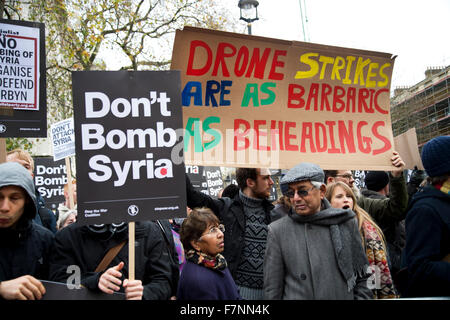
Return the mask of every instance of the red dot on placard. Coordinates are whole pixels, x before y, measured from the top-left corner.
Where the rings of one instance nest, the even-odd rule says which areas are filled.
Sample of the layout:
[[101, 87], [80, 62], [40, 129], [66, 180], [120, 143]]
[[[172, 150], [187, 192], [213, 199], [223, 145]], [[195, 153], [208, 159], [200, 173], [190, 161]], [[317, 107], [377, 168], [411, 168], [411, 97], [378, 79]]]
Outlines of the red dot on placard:
[[161, 175], [166, 175], [167, 173], [167, 169], [166, 168], [162, 168], [160, 171]]

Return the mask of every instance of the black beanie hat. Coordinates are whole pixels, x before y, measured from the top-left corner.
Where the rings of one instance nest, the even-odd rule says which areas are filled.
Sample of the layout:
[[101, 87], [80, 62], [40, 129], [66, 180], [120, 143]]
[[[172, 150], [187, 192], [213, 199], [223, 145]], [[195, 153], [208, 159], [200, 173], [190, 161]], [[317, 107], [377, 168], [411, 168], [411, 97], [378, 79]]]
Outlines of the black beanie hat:
[[388, 174], [384, 171], [369, 171], [365, 176], [365, 183], [368, 190], [377, 191], [378, 191], [384, 188], [389, 182], [389, 178]]
[[450, 173], [450, 136], [439, 136], [427, 142], [423, 147], [421, 156], [423, 165], [427, 174], [431, 177], [437, 177], [445, 174]]

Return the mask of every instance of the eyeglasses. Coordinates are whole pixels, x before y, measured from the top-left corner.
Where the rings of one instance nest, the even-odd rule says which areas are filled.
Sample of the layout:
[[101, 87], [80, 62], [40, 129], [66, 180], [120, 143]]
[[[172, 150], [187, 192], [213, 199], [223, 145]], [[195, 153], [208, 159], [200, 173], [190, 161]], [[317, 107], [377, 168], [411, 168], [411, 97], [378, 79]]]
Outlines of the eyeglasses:
[[337, 174], [336, 177], [342, 177], [347, 179], [351, 179], [354, 177], [352, 176], [354, 175], [350, 174], [346, 173], [348, 174]]
[[294, 198], [296, 193], [297, 193], [299, 197], [306, 197], [315, 187], [313, 186], [312, 188], [308, 190], [302, 189], [292, 190], [294, 189], [290, 189], [284, 194], [289, 198]]
[[222, 224], [220, 224], [220, 225], [212, 227], [204, 234], [199, 238], [199, 239], [203, 237], [203, 236], [210, 235], [217, 235], [219, 232], [220, 230], [223, 234], [225, 231], [225, 226]]

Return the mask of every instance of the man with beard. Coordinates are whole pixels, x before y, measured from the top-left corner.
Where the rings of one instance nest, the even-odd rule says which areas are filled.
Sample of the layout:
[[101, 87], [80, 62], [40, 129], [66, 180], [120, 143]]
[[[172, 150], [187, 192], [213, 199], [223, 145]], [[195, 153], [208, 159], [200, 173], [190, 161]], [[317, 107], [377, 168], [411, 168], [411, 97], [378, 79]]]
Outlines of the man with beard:
[[188, 177], [186, 177], [187, 203], [190, 208], [203, 207], [208, 207], [214, 212], [225, 227], [224, 238], [225, 247], [224, 255], [231, 273], [238, 287], [242, 298], [248, 300], [256, 300], [263, 299], [263, 267], [268, 225], [271, 221], [270, 213], [274, 206], [268, 200], [273, 183], [269, 169], [245, 168], [237, 168], [236, 177], [240, 191], [231, 199], [226, 197], [215, 199], [194, 189]]

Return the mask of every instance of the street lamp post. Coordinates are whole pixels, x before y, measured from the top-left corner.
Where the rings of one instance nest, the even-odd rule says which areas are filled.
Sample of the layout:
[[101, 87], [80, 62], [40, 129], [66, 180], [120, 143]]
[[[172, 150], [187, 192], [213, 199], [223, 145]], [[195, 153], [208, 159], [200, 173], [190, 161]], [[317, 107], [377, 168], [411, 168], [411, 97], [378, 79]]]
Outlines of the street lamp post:
[[239, 0], [238, 7], [239, 5], [240, 11], [240, 20], [243, 20], [247, 22], [248, 26], [248, 34], [251, 35], [251, 23], [254, 21], [259, 20], [258, 16], [257, 9], [259, 2], [255, 0]]

